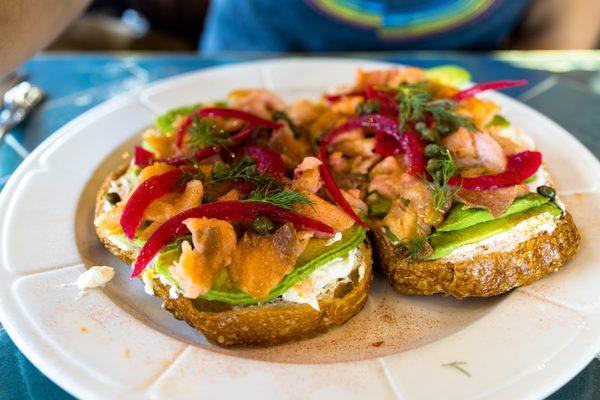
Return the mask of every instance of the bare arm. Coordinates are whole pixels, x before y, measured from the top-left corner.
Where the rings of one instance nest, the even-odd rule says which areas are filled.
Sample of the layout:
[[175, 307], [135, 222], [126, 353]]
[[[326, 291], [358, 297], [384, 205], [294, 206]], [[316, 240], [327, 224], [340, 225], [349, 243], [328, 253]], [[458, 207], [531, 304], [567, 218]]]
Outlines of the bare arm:
[[51, 43], [62, 30], [86, 8], [91, 0], [0, 0], [0, 76], [16, 68], [38, 51]]
[[600, 0], [535, 0], [519, 34], [519, 38], [513, 47], [520, 49], [592, 49], [597, 45], [600, 37]]

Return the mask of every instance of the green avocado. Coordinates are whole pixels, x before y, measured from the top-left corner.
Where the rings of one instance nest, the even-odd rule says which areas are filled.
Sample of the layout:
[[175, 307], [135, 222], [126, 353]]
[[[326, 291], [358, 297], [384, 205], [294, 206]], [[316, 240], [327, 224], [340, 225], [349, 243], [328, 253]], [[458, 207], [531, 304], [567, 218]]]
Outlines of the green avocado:
[[145, 243], [145, 240], [135, 239], [130, 239], [125, 236], [126, 235], [121, 233], [119, 234], [110, 235], [109, 239], [115, 244], [121, 247], [136, 251], [138, 251], [142, 248]]
[[444, 65], [425, 70], [425, 73], [428, 79], [435, 81], [446, 86], [459, 87], [464, 84], [468, 82], [471, 78], [469, 72], [463, 68], [455, 65]]
[[155, 126], [161, 133], [165, 133], [174, 130], [173, 124], [178, 116], [182, 115], [186, 115], [190, 114], [202, 104], [196, 104], [191, 106], [184, 106], [173, 109], [157, 117], [155, 121]]
[[458, 247], [469, 244], [478, 242], [484, 239], [507, 230], [524, 220], [538, 215], [544, 213], [549, 213], [554, 216], [561, 215], [561, 210], [553, 203], [548, 203], [529, 208], [523, 211], [511, 214], [474, 225], [472, 225], [464, 229], [446, 232], [436, 232], [431, 236], [430, 243], [435, 251], [426, 259], [431, 260], [439, 259], [445, 257]]
[[[183, 106], [172, 109], [161, 115], [156, 118], [155, 123], [156, 128], [162, 133], [166, 133], [174, 130], [173, 125], [177, 117], [190, 114], [196, 110], [203, 104], [198, 103], [190, 106]], [[216, 101], [212, 104], [217, 107], [227, 107], [228, 104], [227, 101]]]
[[496, 114], [493, 118], [487, 125], [487, 127], [491, 127], [496, 126], [502, 128], [506, 128], [510, 127], [510, 122], [506, 118], [499, 114]]
[[[343, 232], [341, 240], [327, 246], [328, 239], [315, 238], [311, 239], [297, 261], [294, 270], [283, 279], [271, 292], [266, 299], [257, 299], [238, 289], [231, 280], [225, 269], [215, 282], [211, 291], [207, 294], [199, 297], [205, 300], [218, 301], [233, 304], [255, 304], [267, 302], [281, 295], [291, 287], [306, 278], [321, 266], [338, 257], [344, 256], [363, 242], [366, 236], [366, 231], [357, 225]], [[175, 244], [166, 247], [159, 255], [154, 270], [175, 286], [179, 288], [179, 285], [169, 272], [169, 268], [180, 256], [180, 245]]]
[[[444, 232], [455, 231], [467, 228], [474, 225], [493, 220], [495, 219], [489, 211], [477, 208], [467, 208], [462, 204], [456, 204], [451, 210], [442, 224], [437, 228], [437, 232]], [[549, 198], [540, 195], [536, 193], [530, 193], [515, 200], [511, 206], [499, 218], [514, 214], [519, 213], [528, 209], [536, 207], [549, 202]]]

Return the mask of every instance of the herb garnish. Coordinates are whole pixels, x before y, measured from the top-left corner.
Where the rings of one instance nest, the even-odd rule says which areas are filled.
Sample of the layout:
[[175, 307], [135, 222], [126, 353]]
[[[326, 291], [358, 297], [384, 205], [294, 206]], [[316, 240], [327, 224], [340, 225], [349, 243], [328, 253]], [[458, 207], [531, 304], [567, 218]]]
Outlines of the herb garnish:
[[432, 253], [432, 249], [429, 243], [429, 239], [431, 238], [431, 235], [422, 235], [414, 238], [408, 241], [400, 243], [400, 246], [406, 248], [406, 256], [408, 260], [416, 260], [423, 259]]
[[398, 87], [396, 97], [400, 105], [400, 112], [399, 116], [400, 126], [400, 131], [404, 130], [406, 123], [411, 121], [415, 122], [420, 120], [424, 117], [428, 102], [433, 98], [431, 94], [424, 89], [422, 85], [402, 85]]
[[448, 99], [438, 99], [432, 101], [427, 104], [427, 110], [432, 116], [436, 122], [437, 125], [449, 127], [449, 132], [455, 131], [459, 127], [464, 127], [470, 130], [475, 130], [476, 128], [472, 121], [466, 116], [456, 113], [455, 112], [457, 104], [454, 100]]
[[189, 182], [193, 180], [199, 180], [203, 181], [204, 177], [200, 169], [200, 163], [194, 157], [189, 164], [189, 168], [182, 169], [182, 173], [180, 181], [178, 185], [183, 188]]
[[426, 235], [419, 226], [418, 236], [410, 240], [400, 241], [392, 231], [388, 227], [384, 227], [383, 231], [392, 243], [396, 247], [395, 251], [396, 255], [402, 254], [409, 260], [421, 259], [426, 257], [431, 249], [431, 247], [428, 242], [432, 235]]
[[314, 204], [305, 194], [291, 190], [288, 183], [281, 180], [271, 174], [262, 174], [259, 172], [254, 159], [250, 157], [244, 157], [237, 159], [230, 167], [221, 162], [216, 163], [211, 173], [210, 182], [217, 182], [242, 180], [253, 184], [255, 188], [244, 201], [269, 203], [287, 209], [291, 209], [294, 204], [310, 205]]
[[183, 236], [176, 239], [172, 242], [161, 249], [160, 252], [162, 254], [175, 250], [179, 250], [181, 247], [182, 242], [185, 241], [191, 242], [192, 240], [192, 236], [193, 235], [189, 234]]
[[392, 90], [396, 91], [396, 97], [400, 106], [399, 120], [400, 124], [400, 130], [404, 130], [407, 124], [415, 124], [421, 121], [426, 117], [431, 117], [436, 123], [436, 128], [442, 134], [446, 134], [451, 132], [462, 126], [470, 130], [475, 129], [475, 126], [468, 117], [456, 113], [457, 104], [454, 100], [448, 99], [436, 99], [428, 86], [422, 83], [414, 84], [403, 84], [397, 87], [385, 87], [386, 90]]
[[432, 178], [431, 182], [424, 178], [421, 178], [424, 183], [432, 195], [435, 212], [440, 212], [443, 206], [452, 200], [460, 188], [454, 187], [450, 187], [448, 183], [450, 178], [453, 176], [456, 171], [456, 167], [453, 158], [448, 149], [444, 149], [440, 158], [430, 159], [428, 163], [428, 171]]
[[187, 132], [190, 136], [187, 143], [193, 147], [199, 148], [200, 147], [206, 147], [222, 145], [229, 141], [230, 137], [224, 130], [216, 125], [211, 121], [207, 119], [204, 119], [194, 114], [192, 123]]
[[466, 376], [471, 377], [471, 374], [461, 366], [468, 364], [466, 362], [460, 361], [454, 361], [454, 362], [443, 364], [440, 366], [454, 368], [466, 375]]
[[315, 203], [307, 197], [304, 193], [298, 192], [284, 188], [275, 186], [271, 184], [267, 184], [266, 186], [260, 187], [251, 192], [247, 199], [244, 201], [268, 203], [286, 209], [291, 209], [294, 204], [314, 206]]
[[211, 172], [210, 182], [216, 182], [242, 180], [261, 186], [269, 184], [280, 185], [284, 185], [284, 183], [271, 174], [261, 174], [258, 170], [254, 158], [245, 156], [237, 159], [229, 166], [222, 162], [216, 162]]

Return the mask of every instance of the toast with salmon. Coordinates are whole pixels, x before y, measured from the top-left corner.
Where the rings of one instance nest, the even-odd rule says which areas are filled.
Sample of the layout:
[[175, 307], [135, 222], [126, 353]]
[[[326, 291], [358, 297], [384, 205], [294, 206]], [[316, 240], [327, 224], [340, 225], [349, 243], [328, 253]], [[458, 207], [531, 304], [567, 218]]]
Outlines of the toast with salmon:
[[330, 326], [343, 324], [363, 308], [371, 285], [372, 255], [365, 229], [322, 195], [318, 159], [305, 156], [309, 145], [294, 134], [295, 125], [277, 96], [263, 90], [234, 92], [228, 99], [228, 104], [212, 104], [174, 110], [160, 117], [154, 127], [145, 132], [132, 160], [109, 175], [97, 194], [94, 223], [98, 237], [106, 248], [133, 268], [132, 276], [142, 279], [147, 293], [162, 298], [165, 309], [203, 333], [207, 340], [220, 346], [262, 346], [309, 338], [326, 331]]
[[500, 105], [476, 95], [484, 90], [505, 88], [526, 83], [521, 81], [498, 81], [474, 85], [462, 91], [454, 87], [468, 79], [468, 72], [455, 68], [427, 70], [410, 67], [369, 72], [359, 71], [355, 84], [344, 91], [325, 95], [319, 101], [298, 103], [296, 113], [306, 116], [307, 136], [318, 152], [330, 196], [358, 222], [363, 218], [371, 230], [378, 265], [395, 290], [402, 294], [425, 295], [441, 293], [459, 298], [474, 296], [494, 296], [519, 286], [527, 285], [564, 266], [577, 252], [579, 241], [577, 229], [557, 194], [541, 153], [530, 138], [501, 115]]

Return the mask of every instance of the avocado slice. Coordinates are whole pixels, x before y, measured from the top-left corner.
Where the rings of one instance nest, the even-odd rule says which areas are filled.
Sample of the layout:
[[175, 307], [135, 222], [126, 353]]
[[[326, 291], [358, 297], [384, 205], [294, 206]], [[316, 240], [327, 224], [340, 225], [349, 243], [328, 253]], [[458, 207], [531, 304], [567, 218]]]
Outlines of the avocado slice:
[[509, 121], [503, 116], [499, 114], [496, 114], [493, 118], [486, 126], [488, 127], [492, 127], [494, 126], [502, 128], [506, 128], [510, 127], [510, 121]]
[[156, 128], [162, 133], [164, 133], [174, 130], [173, 124], [178, 116], [182, 115], [186, 115], [190, 114], [198, 108], [201, 104], [200, 103], [190, 106], [184, 106], [172, 109], [156, 118], [155, 123]]
[[554, 216], [561, 215], [561, 210], [553, 203], [547, 203], [526, 210], [489, 221], [470, 226], [467, 228], [455, 231], [445, 232], [437, 232], [431, 236], [430, 243], [435, 251], [426, 259], [431, 260], [439, 259], [445, 257], [458, 247], [469, 244], [478, 242], [493, 235], [506, 231], [522, 221], [543, 213], [549, 213]]
[[[162, 133], [166, 133], [174, 130], [175, 129], [173, 125], [178, 116], [183, 116], [188, 115], [195, 111], [202, 106], [202, 103], [198, 103], [190, 106], [183, 106], [172, 109], [161, 115], [156, 118], [155, 123], [156, 128]], [[227, 107], [228, 104], [227, 101], [213, 101], [214, 106], [219, 107]]]
[[[328, 262], [338, 257], [342, 257], [362, 243], [366, 236], [366, 231], [359, 226], [359, 224], [343, 232], [341, 240], [327, 246], [328, 239], [315, 238], [311, 239], [297, 261], [294, 270], [283, 279], [271, 292], [266, 299], [257, 299], [242, 291], [234, 285], [225, 269], [215, 282], [212, 289], [208, 294], [200, 296], [201, 299], [236, 304], [255, 304], [267, 302], [281, 295], [297, 283], [305, 279], [317, 269]], [[160, 254], [154, 268], [155, 272], [160, 274], [174, 286], [179, 287], [178, 283], [171, 275], [168, 268], [180, 257], [180, 245], [173, 244], [166, 247]]]
[[431, 80], [447, 86], [458, 87], [468, 82], [471, 78], [469, 72], [465, 69], [461, 67], [454, 65], [444, 65], [436, 67], [425, 70], [426, 77]]
[[[467, 208], [462, 204], [456, 204], [451, 210], [442, 224], [437, 228], [437, 232], [444, 232], [455, 231], [467, 228], [471, 226], [493, 220], [495, 219], [489, 211], [477, 208]], [[499, 218], [514, 214], [519, 213], [528, 209], [536, 207], [549, 202], [549, 198], [540, 195], [536, 193], [530, 193], [515, 200], [511, 206]]]

